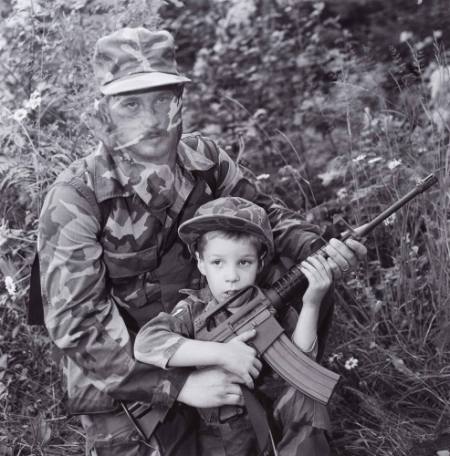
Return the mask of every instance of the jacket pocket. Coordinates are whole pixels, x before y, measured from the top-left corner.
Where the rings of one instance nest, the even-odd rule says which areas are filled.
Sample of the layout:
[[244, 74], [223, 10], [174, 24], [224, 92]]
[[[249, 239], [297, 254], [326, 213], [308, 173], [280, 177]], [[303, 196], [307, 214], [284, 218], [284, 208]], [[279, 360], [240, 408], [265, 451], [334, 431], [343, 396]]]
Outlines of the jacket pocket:
[[148, 272], [154, 270], [157, 266], [158, 262], [156, 245], [139, 251], [120, 253], [104, 250], [103, 258], [106, 266], [111, 288], [111, 294], [118, 303], [118, 304], [127, 309], [138, 308], [145, 306], [148, 302], [146, 287], [146, 279]]
[[111, 279], [119, 279], [133, 277], [142, 273], [153, 270], [157, 267], [158, 260], [157, 255], [157, 246], [152, 246], [152, 247], [142, 250], [124, 253], [120, 253], [109, 251], [105, 249], [103, 253], [103, 258], [108, 270], [108, 274]]

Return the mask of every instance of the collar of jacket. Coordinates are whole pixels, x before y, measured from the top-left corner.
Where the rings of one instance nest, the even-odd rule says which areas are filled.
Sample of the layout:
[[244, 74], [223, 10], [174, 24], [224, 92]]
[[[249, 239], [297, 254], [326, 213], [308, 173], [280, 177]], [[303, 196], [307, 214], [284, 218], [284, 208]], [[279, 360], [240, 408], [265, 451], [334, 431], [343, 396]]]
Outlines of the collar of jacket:
[[[133, 185], [124, 182], [111, 155], [111, 152], [105, 148], [104, 144], [99, 144], [94, 154], [94, 181], [93, 183], [98, 203], [111, 198], [120, 197], [126, 197], [136, 193]], [[205, 171], [212, 168], [215, 165], [213, 161], [207, 158], [204, 153], [205, 144], [199, 138], [196, 150], [181, 140], [178, 145], [177, 154], [177, 165], [184, 169], [192, 176], [192, 171]]]
[[205, 312], [218, 305], [217, 301], [212, 294], [209, 287], [205, 285], [205, 287], [198, 290], [192, 289], [183, 289], [179, 290], [179, 293], [188, 295], [187, 296], [195, 302], [199, 302], [206, 305], [204, 310]]

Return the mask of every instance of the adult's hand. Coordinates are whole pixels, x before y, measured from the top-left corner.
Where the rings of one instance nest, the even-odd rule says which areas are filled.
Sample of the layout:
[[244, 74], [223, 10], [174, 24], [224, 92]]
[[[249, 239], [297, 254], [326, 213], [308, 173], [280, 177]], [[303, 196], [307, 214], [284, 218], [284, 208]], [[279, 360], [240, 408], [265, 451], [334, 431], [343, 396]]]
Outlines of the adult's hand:
[[325, 248], [326, 253], [329, 255], [327, 260], [332, 270], [334, 279], [342, 277], [342, 275], [355, 267], [359, 261], [365, 259], [367, 252], [366, 247], [361, 243], [353, 239], [349, 239], [344, 242], [334, 238], [329, 241], [329, 242]]
[[190, 406], [200, 408], [216, 407], [224, 405], [243, 405], [243, 401], [241, 389], [239, 384], [241, 381], [237, 376], [217, 367], [212, 367], [195, 370], [190, 374], [185, 383], [178, 396], [178, 401]]

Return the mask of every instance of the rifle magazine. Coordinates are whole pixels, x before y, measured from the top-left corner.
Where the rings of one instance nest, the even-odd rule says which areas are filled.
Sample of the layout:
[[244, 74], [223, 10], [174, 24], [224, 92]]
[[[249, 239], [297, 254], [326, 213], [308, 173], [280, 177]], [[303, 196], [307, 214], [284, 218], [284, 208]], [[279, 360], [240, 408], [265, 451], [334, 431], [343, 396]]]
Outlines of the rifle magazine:
[[319, 402], [324, 405], [327, 405], [341, 376], [332, 371], [327, 369], [305, 355], [283, 334], [264, 352], [263, 358], [284, 380], [307, 396]]

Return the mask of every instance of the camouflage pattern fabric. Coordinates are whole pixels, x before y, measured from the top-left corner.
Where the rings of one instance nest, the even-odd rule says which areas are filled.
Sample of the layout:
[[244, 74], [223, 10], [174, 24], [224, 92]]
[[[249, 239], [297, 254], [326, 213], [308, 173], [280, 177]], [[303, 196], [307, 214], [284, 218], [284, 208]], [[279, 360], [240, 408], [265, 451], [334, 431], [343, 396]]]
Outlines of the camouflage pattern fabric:
[[260, 239], [266, 247], [269, 258], [273, 257], [274, 250], [272, 230], [268, 217], [264, 209], [247, 200], [237, 197], [223, 197], [204, 204], [198, 208], [193, 218], [185, 222], [179, 227], [178, 232], [180, 237], [187, 245], [192, 253], [199, 237], [206, 232], [218, 230], [231, 230], [253, 235]]
[[[186, 378], [185, 370], [172, 369], [167, 371], [134, 361], [130, 319], [139, 327], [162, 311], [169, 312], [180, 299], [179, 288], [199, 288], [199, 274], [184, 244], [177, 240], [166, 250], [167, 239], [183, 212], [190, 207], [195, 208], [215, 198], [229, 195], [242, 197], [261, 206], [267, 211], [273, 231], [277, 255], [295, 260], [308, 256], [310, 243], [317, 237], [317, 229], [265, 195], [244, 177], [241, 170], [220, 147], [208, 147], [208, 140], [190, 136], [179, 142], [177, 153], [178, 180], [174, 180], [176, 198], [171, 206], [157, 212], [150, 209], [134, 190], [140, 176], [124, 176], [110, 151], [101, 145], [96, 152], [72, 164], [58, 179], [47, 195], [41, 212], [38, 245], [46, 323], [50, 336], [63, 353], [70, 411], [74, 413], [89, 413], [114, 410], [118, 400], [142, 401], [166, 409], [172, 406]], [[94, 194], [100, 208], [108, 207], [106, 220], [102, 222], [92, 205], [77, 188], [76, 181]], [[124, 320], [123, 314], [131, 318]]]
[[[300, 454], [327, 456], [329, 452], [327, 441], [322, 431], [330, 431], [330, 423], [326, 407], [305, 396], [284, 382], [279, 376], [266, 368], [258, 380], [256, 386], [258, 392], [266, 398], [265, 404], [270, 403], [270, 413], [273, 413], [273, 422], [278, 430], [279, 438], [277, 449], [280, 456], [288, 456]], [[145, 324], [137, 334], [134, 347], [136, 359], [166, 369], [170, 359], [179, 347], [188, 339], [195, 338], [194, 320], [204, 313], [218, 305], [208, 287], [199, 290], [181, 290], [188, 296], [177, 304], [171, 313], [161, 313], [155, 318]], [[256, 456], [256, 439], [248, 417], [244, 415], [233, 419], [226, 423], [212, 422], [204, 423], [200, 426], [199, 439], [202, 454], [213, 456]], [[283, 319], [282, 324], [288, 334], [292, 334], [298, 319], [296, 312], [291, 309]], [[216, 316], [214, 323], [218, 324], [227, 316], [222, 312]], [[312, 353], [306, 353], [309, 357]], [[202, 409], [199, 412], [202, 417]]]
[[98, 40], [94, 55], [94, 72], [97, 84], [104, 95], [109, 95], [175, 84], [182, 84], [191, 80], [179, 74], [176, 63], [174, 39], [170, 33], [163, 30], [152, 32], [141, 27], [136, 28], [124, 28]]
[[82, 415], [81, 422], [86, 434], [86, 455], [91, 456], [162, 456], [159, 450], [159, 445], [155, 438], [151, 439], [150, 443], [141, 442], [136, 431], [128, 427], [129, 421], [128, 417], [123, 413], [116, 414]]

